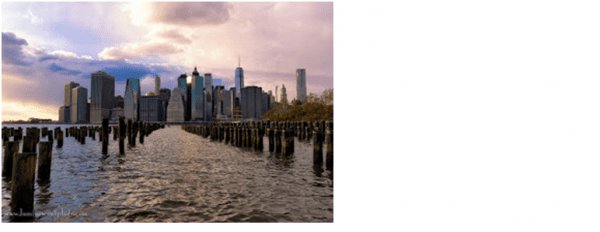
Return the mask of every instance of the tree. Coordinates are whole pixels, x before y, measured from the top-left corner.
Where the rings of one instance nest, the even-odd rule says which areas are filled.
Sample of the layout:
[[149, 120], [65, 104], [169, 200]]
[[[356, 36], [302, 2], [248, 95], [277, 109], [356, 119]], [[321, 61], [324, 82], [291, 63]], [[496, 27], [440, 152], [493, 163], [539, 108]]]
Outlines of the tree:
[[303, 121], [326, 120], [333, 120], [333, 89], [326, 89], [319, 98], [317, 94], [311, 93], [302, 101], [292, 100], [291, 105], [286, 102], [279, 103], [277, 104], [263, 116], [263, 118], [275, 121]]

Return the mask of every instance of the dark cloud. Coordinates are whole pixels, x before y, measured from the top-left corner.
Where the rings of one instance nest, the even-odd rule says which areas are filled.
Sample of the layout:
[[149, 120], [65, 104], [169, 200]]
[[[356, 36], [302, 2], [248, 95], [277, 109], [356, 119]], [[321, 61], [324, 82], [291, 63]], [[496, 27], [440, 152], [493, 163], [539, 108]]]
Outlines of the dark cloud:
[[55, 72], [55, 73], [58, 72], [63, 73], [67, 75], [78, 75], [82, 73], [82, 71], [74, 70], [70, 70], [61, 66], [60, 66], [55, 63], [51, 63], [49, 67], [50, 71]]
[[29, 45], [25, 39], [19, 38], [12, 32], [2, 32], [2, 60], [3, 64], [12, 64], [24, 66], [28, 66], [32, 64], [24, 58], [25, 56], [23, 51], [23, 47]]
[[152, 9], [152, 13], [149, 17], [149, 19], [155, 22], [176, 25], [181, 25], [193, 27], [208, 25], [216, 25], [221, 24], [229, 20], [230, 16], [230, 10], [232, 6], [230, 3], [222, 2], [155, 2], [151, 4]]

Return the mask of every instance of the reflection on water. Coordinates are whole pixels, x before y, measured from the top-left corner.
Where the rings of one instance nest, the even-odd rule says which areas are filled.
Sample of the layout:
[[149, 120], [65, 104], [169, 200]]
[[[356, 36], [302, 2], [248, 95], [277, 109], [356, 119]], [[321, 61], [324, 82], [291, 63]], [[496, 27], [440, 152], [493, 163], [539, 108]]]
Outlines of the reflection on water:
[[[277, 222], [285, 221], [306, 222], [333, 222], [333, 171], [312, 164], [312, 144], [295, 140], [295, 153], [288, 157], [268, 152], [268, 139], [264, 139], [266, 152], [259, 152], [246, 148], [239, 148], [212, 141], [183, 131], [177, 125], [155, 131], [141, 144], [125, 150], [126, 155], [118, 156], [118, 141], [110, 139], [108, 156], [101, 155], [101, 142], [87, 138], [85, 145], [81, 145], [72, 137], [65, 138], [63, 149], [54, 148], [51, 179], [45, 183], [35, 182], [35, 197], [36, 221], [67, 222], [136, 222], [140, 221], [163, 222]], [[10, 180], [3, 179], [2, 194], [2, 222], [9, 222]]]

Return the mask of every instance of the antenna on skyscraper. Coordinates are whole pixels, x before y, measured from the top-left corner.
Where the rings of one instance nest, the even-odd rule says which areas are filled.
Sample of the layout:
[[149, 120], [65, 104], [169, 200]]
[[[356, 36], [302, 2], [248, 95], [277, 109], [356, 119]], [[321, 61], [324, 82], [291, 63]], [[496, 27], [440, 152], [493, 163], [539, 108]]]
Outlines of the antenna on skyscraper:
[[238, 56], [238, 67], [241, 67], [241, 57], [239, 53]]

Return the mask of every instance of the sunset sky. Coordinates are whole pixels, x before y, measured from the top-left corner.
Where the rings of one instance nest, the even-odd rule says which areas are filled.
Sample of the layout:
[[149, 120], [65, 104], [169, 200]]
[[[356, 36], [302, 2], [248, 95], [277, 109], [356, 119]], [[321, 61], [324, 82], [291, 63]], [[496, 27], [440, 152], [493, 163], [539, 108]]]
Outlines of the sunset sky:
[[154, 89], [154, 77], [157, 73], [161, 78], [161, 88], [174, 89], [176, 77], [184, 73], [190, 74], [195, 66], [201, 74], [212, 73], [212, 78], [221, 78], [226, 88], [234, 87], [234, 73], [240, 56], [245, 75], [245, 86], [257, 85], [265, 91], [272, 90], [275, 94], [275, 86], [286, 85], [288, 99], [296, 98], [295, 69], [306, 68], [307, 92], [319, 94], [327, 88], [333, 88], [333, 3], [322, 2], [312, 3], [208, 3], [192, 2], [178, 3], [172, 2], [150, 3], [52, 3], [2, 2], [2, 120], [26, 119], [30, 117], [58, 119], [58, 110], [64, 99], [64, 85], [72, 80], [89, 89], [91, 73], [102, 70], [116, 77], [115, 94], [124, 96], [125, 80], [131, 77], [140, 79], [143, 94]]

